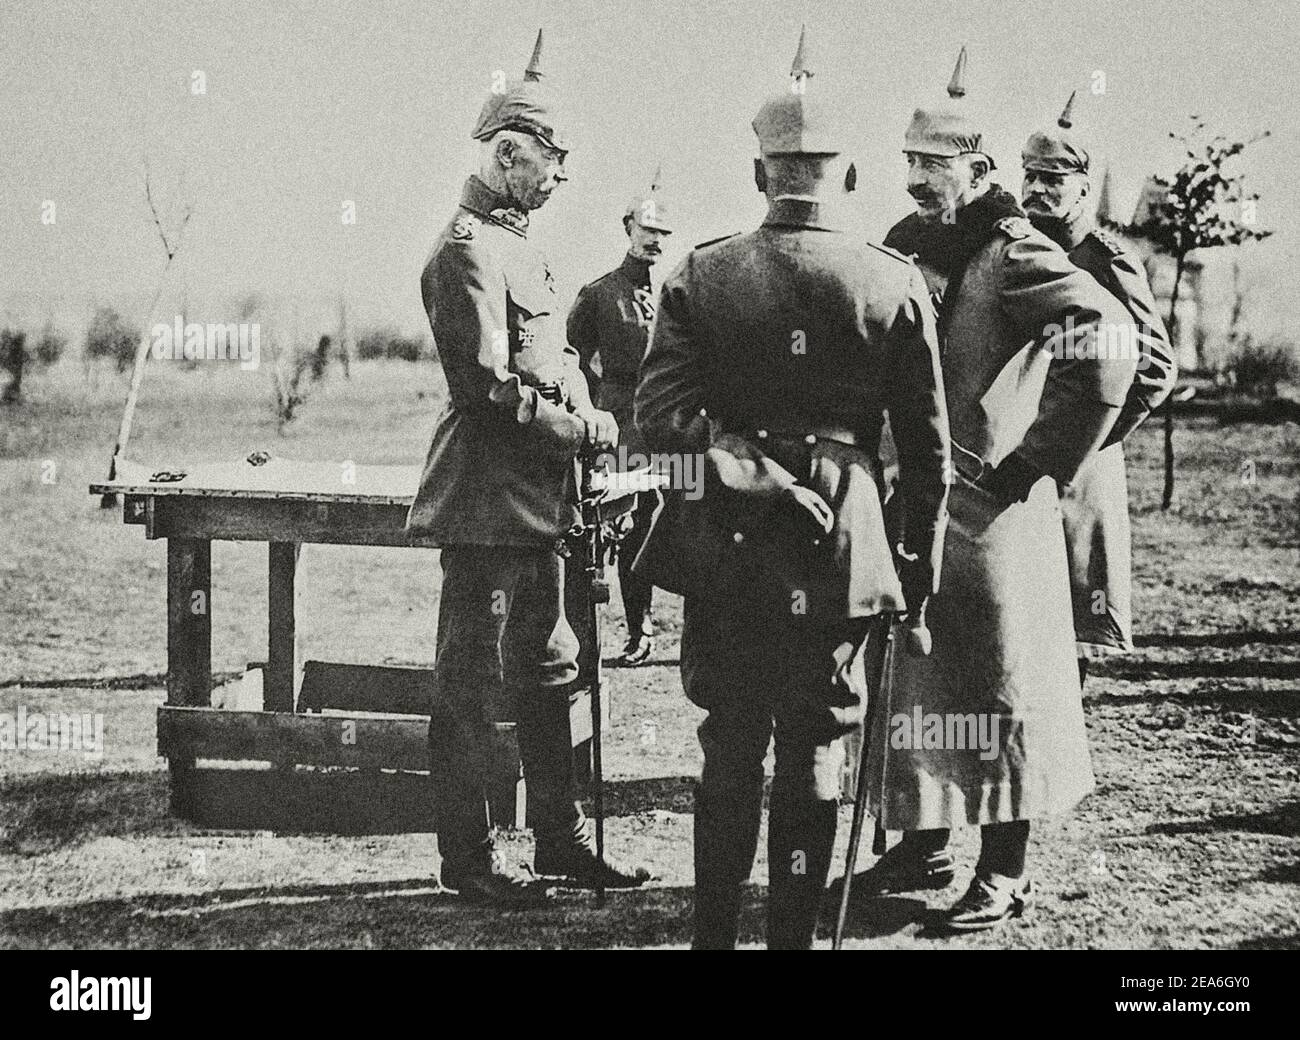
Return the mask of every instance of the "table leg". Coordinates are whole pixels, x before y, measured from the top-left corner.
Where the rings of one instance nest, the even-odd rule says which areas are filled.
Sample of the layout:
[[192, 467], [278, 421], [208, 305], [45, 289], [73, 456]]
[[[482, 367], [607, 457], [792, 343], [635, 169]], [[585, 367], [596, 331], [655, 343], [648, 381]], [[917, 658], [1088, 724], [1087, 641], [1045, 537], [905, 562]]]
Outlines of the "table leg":
[[264, 711], [293, 712], [297, 674], [297, 646], [295, 616], [295, 576], [300, 547], [299, 543], [271, 542], [268, 548], [268, 655], [264, 683]]
[[[167, 705], [208, 707], [210, 701], [212, 682], [211, 657], [211, 588], [210, 541], [182, 538], [168, 538], [167, 543], [168, 564], [167, 575]], [[194, 767], [194, 760], [170, 757], [172, 811], [182, 813], [186, 812]]]

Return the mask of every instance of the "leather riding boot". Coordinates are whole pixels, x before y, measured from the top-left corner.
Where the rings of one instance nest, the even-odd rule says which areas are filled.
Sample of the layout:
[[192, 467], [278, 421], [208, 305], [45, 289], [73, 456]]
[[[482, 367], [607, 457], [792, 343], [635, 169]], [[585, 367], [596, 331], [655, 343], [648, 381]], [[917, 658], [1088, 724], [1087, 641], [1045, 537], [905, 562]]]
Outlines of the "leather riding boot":
[[760, 774], [757, 784], [740, 786], [702, 781], [696, 785], [694, 853], [695, 879], [694, 931], [693, 949], [734, 949], [738, 939], [742, 886], [748, 878], [756, 851], [761, 814], [762, 778]]
[[527, 792], [527, 823], [533, 830], [539, 845], [551, 840], [566, 843], [581, 826], [585, 818], [575, 798], [573, 779], [573, 757], [570, 732], [568, 692], [563, 687], [542, 687], [518, 692], [518, 744]]
[[768, 837], [768, 869], [767, 944], [769, 949], [810, 949], [815, 935], [818, 915], [829, 871], [838, 815], [838, 802], [784, 797], [774, 792], [770, 803]]

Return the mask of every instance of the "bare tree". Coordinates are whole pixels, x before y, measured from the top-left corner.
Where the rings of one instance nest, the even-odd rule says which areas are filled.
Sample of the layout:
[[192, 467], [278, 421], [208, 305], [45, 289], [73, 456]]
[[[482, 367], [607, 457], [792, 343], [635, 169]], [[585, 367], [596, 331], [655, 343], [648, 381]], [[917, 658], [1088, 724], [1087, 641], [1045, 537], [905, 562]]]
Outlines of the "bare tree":
[[[1164, 197], [1154, 202], [1145, 220], [1129, 230], [1147, 238], [1157, 250], [1173, 257], [1175, 268], [1170, 301], [1168, 325], [1172, 335], [1175, 329], [1180, 290], [1191, 251], [1226, 246], [1239, 246], [1268, 237], [1273, 232], [1255, 227], [1258, 195], [1246, 193], [1243, 174], [1232, 169], [1232, 161], [1244, 151], [1245, 147], [1269, 135], [1267, 130], [1245, 142], [1234, 142], [1220, 134], [1208, 137], [1204, 120], [1192, 115], [1193, 129], [1185, 135], [1169, 134], [1184, 144], [1186, 160], [1172, 178], [1155, 177], [1155, 183], [1165, 192]], [[1168, 509], [1172, 503], [1174, 482], [1172, 394], [1164, 409], [1164, 484], [1161, 509]]]
[[[167, 275], [179, 249], [183, 233], [193, 214], [193, 205], [182, 197], [178, 219], [173, 220], [171, 229], [166, 228], [155, 202], [150, 169], [147, 160], [144, 165], [144, 188], [146, 200], [166, 258], [152, 299], [146, 314], [146, 328], [148, 328], [162, 294]], [[131, 432], [135, 409], [149, 352], [148, 335], [142, 335], [135, 354], [131, 382], [110, 463], [108, 480], [116, 479], [117, 459], [125, 455]], [[101, 500], [102, 507], [110, 507], [116, 504], [116, 495], [105, 495]]]

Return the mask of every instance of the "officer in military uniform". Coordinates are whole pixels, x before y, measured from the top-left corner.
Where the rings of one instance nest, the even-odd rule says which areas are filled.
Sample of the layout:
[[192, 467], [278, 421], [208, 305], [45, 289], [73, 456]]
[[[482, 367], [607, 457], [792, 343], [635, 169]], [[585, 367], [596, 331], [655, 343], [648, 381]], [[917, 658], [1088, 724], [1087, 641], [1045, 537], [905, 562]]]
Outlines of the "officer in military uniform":
[[[857, 728], [864, 710], [864, 643], [874, 617], [920, 606], [937, 582], [948, 444], [933, 318], [923, 277], [904, 258], [846, 232], [843, 209], [857, 176], [846, 152], [851, 132], [842, 125], [843, 99], [819, 92], [801, 40], [790, 88], [765, 102], [752, 124], [761, 150], [754, 177], [770, 208], [760, 229], [697, 247], [665, 281], [634, 404], [637, 425], [652, 451], [703, 454], [703, 493], [695, 501], [670, 492], [636, 565], [658, 585], [685, 595], [681, 672], [687, 697], [710, 713], [699, 729], [705, 762], [695, 801], [695, 948], [732, 948], [737, 940], [741, 892], [757, 851], [766, 751], [775, 730], [776, 760], [769, 812], [767, 941], [770, 949], [811, 946], [835, 837], [845, 734]], [[884, 410], [888, 409], [898, 445], [907, 518], [907, 560], [897, 572], [882, 518], [880, 441]]]
[[1090, 348], [1101, 337], [1134, 332], [1128, 312], [1026, 219], [1014, 198], [996, 186], [978, 118], [966, 108], [964, 48], [943, 104], [917, 110], [905, 135], [909, 191], [918, 209], [892, 229], [885, 242], [916, 258], [936, 300], [954, 467], [940, 589], [928, 605], [934, 652], [924, 657], [905, 648], [894, 655], [889, 700], [874, 712], [868, 740], [869, 804], [884, 828], [905, 831], [903, 840], [855, 882], [854, 895], [944, 887], [955, 877], [948, 828], [968, 824], [982, 827], [981, 855], [968, 891], [945, 917], [951, 929], [986, 929], [1025, 912], [1032, 894], [1024, 866], [1030, 819], [1068, 812], [1093, 786], [1075, 657], [1068, 575], [1056, 484], [1069, 484], [1111, 433], [1134, 378], [1133, 359], [1099, 359]]
[[[643, 441], [636, 433], [632, 415], [634, 393], [656, 307], [650, 272], [662, 254], [663, 238], [672, 232], [656, 174], [649, 191], [632, 199], [625, 208], [622, 225], [629, 239], [629, 251], [617, 268], [582, 288], [567, 320], [568, 341], [579, 353], [584, 371], [599, 407], [614, 414], [620, 433], [619, 457], [631, 468], [646, 465]], [[632, 666], [647, 661], [652, 651], [653, 624], [651, 613], [653, 585], [632, 572], [632, 563], [643, 544], [659, 500], [657, 492], [642, 492], [630, 517], [631, 523], [618, 545], [618, 573], [629, 637], [618, 663]]]
[[1125, 459], [1122, 442], [1172, 391], [1177, 375], [1175, 354], [1158, 313], [1141, 260], [1096, 223], [1094, 207], [1090, 205], [1089, 154], [1073, 130], [1073, 92], [1054, 128], [1032, 134], [1023, 148], [1022, 204], [1032, 224], [1067, 251], [1072, 264], [1088, 272], [1127, 308], [1138, 328], [1138, 368], [1119, 415], [1097, 454], [1088, 460], [1070, 483], [1059, 487], [1070, 572], [1074, 623], [1081, 683], [1091, 657], [1132, 650], [1131, 581], [1131, 541]]
[[577, 643], [562, 606], [562, 567], [555, 545], [577, 518], [574, 476], [576, 454], [584, 445], [608, 449], [618, 438], [614, 417], [593, 407], [574, 352], [564, 344], [551, 272], [527, 239], [529, 217], [563, 180], [567, 144], [553, 97], [540, 80], [541, 33], [524, 78], [489, 96], [471, 136], [480, 142], [480, 170], [464, 186], [459, 207], [434, 246], [421, 280], [423, 298], [448, 384], [448, 394], [406, 524], [412, 535], [441, 548], [442, 583], [430, 744], [443, 883], [467, 900], [509, 907], [536, 906], [550, 894], [493, 857], [484, 793], [494, 719], [513, 709], [528, 794], [528, 817], [537, 837], [536, 872], [591, 886], [602, 871], [608, 888], [641, 884], [649, 874], [599, 863], [574, 796], [566, 685], [575, 678]]

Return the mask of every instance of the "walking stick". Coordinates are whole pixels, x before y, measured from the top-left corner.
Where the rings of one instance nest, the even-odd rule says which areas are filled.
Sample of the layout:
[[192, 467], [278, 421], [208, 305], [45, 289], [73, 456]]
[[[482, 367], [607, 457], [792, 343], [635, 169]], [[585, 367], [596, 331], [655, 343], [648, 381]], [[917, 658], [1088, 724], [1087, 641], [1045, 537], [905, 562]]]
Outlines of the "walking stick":
[[[861, 730], [862, 738], [860, 746], [851, 829], [845, 871], [832, 946], [833, 951], [841, 949], [849, 904], [852, 878], [856, 868], [858, 852], [865, 820], [868, 761], [868, 743], [870, 739], [869, 717], [863, 719]], [[880, 664], [874, 675], [875, 682], [868, 687], [868, 696], [874, 699], [883, 697], [884, 687], [892, 662], [895, 613], [887, 612], [881, 615], [879, 627], [883, 634], [879, 652]]]

